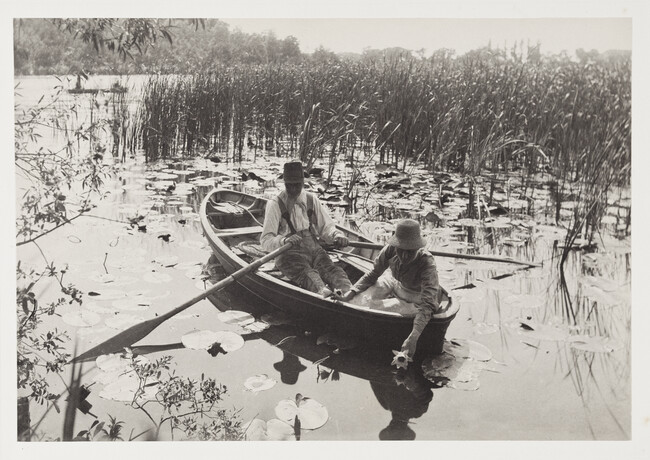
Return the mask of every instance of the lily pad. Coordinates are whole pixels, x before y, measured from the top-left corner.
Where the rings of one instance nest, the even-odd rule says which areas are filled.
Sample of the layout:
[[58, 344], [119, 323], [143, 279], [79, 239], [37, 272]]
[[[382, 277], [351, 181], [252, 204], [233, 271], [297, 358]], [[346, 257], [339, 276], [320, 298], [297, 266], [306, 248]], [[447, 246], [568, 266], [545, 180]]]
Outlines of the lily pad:
[[248, 313], [242, 311], [232, 310], [218, 313], [217, 317], [222, 323], [243, 326], [253, 323], [256, 319]]
[[607, 337], [601, 336], [592, 336], [578, 335], [569, 337], [566, 341], [571, 344], [572, 348], [579, 350], [601, 353], [608, 353], [623, 348], [624, 345], [621, 341]]
[[159, 256], [154, 259], [153, 262], [160, 265], [164, 267], [171, 267], [177, 264], [179, 259], [177, 256]]
[[244, 384], [245, 388], [251, 392], [255, 393], [273, 388], [277, 383], [277, 381], [268, 377], [266, 374], [260, 374], [255, 376], [247, 378]]
[[88, 277], [91, 281], [93, 281], [97, 283], [110, 283], [115, 281], [115, 275], [108, 273], [103, 273], [93, 272], [95, 273], [91, 273]]
[[456, 357], [473, 359], [479, 361], [489, 361], [492, 357], [492, 352], [485, 346], [475, 341], [464, 339], [451, 339], [450, 341], [446, 341], [443, 345], [444, 351]]
[[323, 426], [327, 421], [329, 417], [326, 407], [317, 401], [307, 397], [302, 397], [299, 393], [294, 400], [287, 399], [279, 402], [275, 409], [275, 413], [278, 419], [293, 426], [296, 418], [296, 416], [300, 422], [301, 429], [315, 430]]
[[486, 368], [486, 363], [484, 362], [467, 359], [455, 356], [447, 352], [443, 352], [432, 359], [424, 362], [422, 366], [424, 375], [427, 379], [436, 384], [462, 390], [475, 390], [479, 387], [478, 379], [482, 370]]
[[293, 427], [283, 421], [276, 419], [272, 419], [267, 422], [260, 419], [253, 419], [252, 421], [244, 425], [243, 429], [245, 433], [245, 440], [250, 441], [279, 441], [296, 440]]
[[548, 297], [542, 295], [538, 295], [516, 294], [517, 295], [512, 295], [505, 298], [504, 301], [507, 305], [515, 307], [524, 308], [535, 309], [544, 306]]
[[254, 322], [246, 325], [242, 327], [246, 332], [251, 333], [258, 333], [263, 331], [269, 328], [271, 326], [267, 323], [262, 321], [256, 321]]
[[481, 322], [474, 324], [473, 330], [475, 333], [481, 335], [494, 333], [498, 331], [499, 329], [499, 325]]
[[112, 306], [119, 310], [128, 311], [143, 311], [148, 309], [151, 305], [151, 301], [149, 298], [141, 297], [132, 298], [120, 299], [113, 302]]
[[124, 330], [128, 328], [144, 321], [142, 317], [125, 314], [119, 314], [105, 320], [105, 324], [109, 327], [113, 329], [120, 330]]
[[146, 273], [143, 277], [143, 280], [150, 283], [157, 284], [168, 283], [173, 279], [170, 275], [163, 273], [155, 272]]
[[96, 301], [113, 300], [119, 299], [127, 296], [127, 293], [125, 291], [117, 290], [105, 289], [107, 290], [101, 290], [91, 291], [87, 294], [95, 299]]
[[96, 313], [92, 311], [84, 310], [69, 312], [64, 314], [62, 317], [63, 322], [71, 326], [80, 327], [88, 327], [93, 326], [101, 322], [101, 317]]
[[216, 343], [218, 343], [223, 351], [228, 352], [234, 351], [240, 348], [244, 345], [244, 339], [238, 334], [228, 331], [218, 331], [203, 330], [199, 331], [194, 331], [182, 336], [181, 341], [186, 348], [195, 349], [202, 349], [206, 350], [210, 348]]
[[358, 345], [354, 339], [347, 337], [338, 336], [334, 334], [327, 333], [317, 338], [317, 345], [325, 344], [336, 347], [339, 350], [343, 350], [356, 348]]
[[186, 348], [193, 349], [204, 349], [206, 350], [212, 346], [217, 340], [215, 332], [208, 330], [201, 330], [199, 331], [193, 331], [189, 333], [182, 336], [181, 341]]
[[547, 324], [541, 324], [528, 320], [520, 320], [515, 323], [518, 328], [518, 333], [528, 339], [548, 341], [563, 341], [567, 339], [569, 335], [568, 329], [557, 325]]

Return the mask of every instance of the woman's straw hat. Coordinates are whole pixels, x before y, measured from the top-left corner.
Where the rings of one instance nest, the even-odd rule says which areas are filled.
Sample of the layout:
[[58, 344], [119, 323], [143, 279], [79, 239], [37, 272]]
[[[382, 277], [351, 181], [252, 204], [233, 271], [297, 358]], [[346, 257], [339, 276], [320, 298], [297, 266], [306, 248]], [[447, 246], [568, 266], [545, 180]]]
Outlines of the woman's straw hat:
[[394, 235], [388, 240], [388, 244], [397, 248], [407, 250], [412, 250], [421, 248], [426, 246], [426, 242], [422, 237], [420, 233], [420, 227], [417, 221], [410, 219], [405, 219], [398, 222], [396, 228]]

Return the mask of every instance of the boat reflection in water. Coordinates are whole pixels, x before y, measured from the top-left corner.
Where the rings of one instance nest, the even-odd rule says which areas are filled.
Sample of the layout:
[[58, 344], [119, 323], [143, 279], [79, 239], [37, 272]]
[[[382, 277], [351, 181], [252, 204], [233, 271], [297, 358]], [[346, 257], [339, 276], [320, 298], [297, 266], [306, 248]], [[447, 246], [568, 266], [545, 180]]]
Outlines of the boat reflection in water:
[[[420, 417], [427, 412], [433, 397], [433, 384], [424, 377], [419, 363], [411, 363], [407, 369], [396, 369], [390, 366], [384, 351], [380, 355], [374, 349], [358, 346], [333, 353], [330, 348], [319, 345], [317, 337], [304, 332], [313, 330], [308, 323], [294, 323], [288, 318], [283, 318], [291, 324], [275, 324], [262, 331], [244, 335], [246, 341], [261, 339], [282, 351], [282, 359], [272, 366], [280, 373], [280, 380], [286, 385], [296, 385], [301, 373], [308, 369], [300, 360], [301, 358], [317, 365], [320, 377], [338, 381], [341, 373], [369, 381], [372, 390], [379, 404], [391, 414], [389, 424], [378, 433], [381, 440], [414, 440], [416, 435], [409, 425], [410, 421]], [[245, 299], [237, 285], [233, 285], [208, 298], [220, 311], [235, 310], [247, 312], [257, 319], [266, 314], [278, 312], [271, 304], [264, 304], [256, 298], [255, 304]], [[210, 280], [215, 282], [226, 275], [218, 265]], [[208, 265], [214, 267], [215, 261], [213, 257]]]

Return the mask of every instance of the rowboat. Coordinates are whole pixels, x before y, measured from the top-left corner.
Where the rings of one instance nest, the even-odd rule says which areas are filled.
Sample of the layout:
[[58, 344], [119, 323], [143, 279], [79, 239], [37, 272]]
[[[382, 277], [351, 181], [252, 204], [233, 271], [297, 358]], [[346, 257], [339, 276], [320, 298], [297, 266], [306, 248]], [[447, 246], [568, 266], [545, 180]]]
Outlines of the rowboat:
[[[414, 312], [404, 313], [325, 298], [297, 286], [281, 275], [271, 262], [257, 271], [249, 273], [237, 280], [239, 284], [245, 291], [305, 324], [310, 324], [315, 332], [326, 331], [344, 337], [352, 337], [364, 346], [379, 347], [398, 350], [412, 328]], [[251, 263], [263, 253], [258, 246], [267, 199], [236, 191], [224, 189], [212, 189], [202, 201], [199, 214], [204, 233], [217, 259], [226, 272], [231, 274]], [[447, 292], [443, 290], [440, 303], [449, 303], [444, 315], [432, 319], [424, 330], [418, 342], [418, 355], [441, 353], [446, 330], [458, 311]], [[346, 247], [342, 250], [331, 250], [332, 259], [343, 268], [353, 283], [372, 268], [372, 262], [379, 251], [375, 249]], [[367, 237], [350, 229], [337, 226], [350, 241], [373, 242]]]

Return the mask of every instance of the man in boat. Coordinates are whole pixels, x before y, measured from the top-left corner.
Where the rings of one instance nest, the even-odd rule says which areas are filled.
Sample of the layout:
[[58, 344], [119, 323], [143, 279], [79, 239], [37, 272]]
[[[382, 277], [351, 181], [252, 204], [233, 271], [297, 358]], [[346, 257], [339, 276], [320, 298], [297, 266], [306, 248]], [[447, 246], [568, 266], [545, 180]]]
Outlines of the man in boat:
[[[350, 301], [358, 294], [372, 287], [372, 299], [383, 299], [391, 296], [414, 305], [417, 310], [411, 333], [402, 344], [401, 351], [405, 366], [415, 353], [418, 339], [431, 318], [446, 313], [440, 309], [440, 289], [434, 257], [424, 249], [426, 242], [421, 236], [419, 223], [411, 219], [404, 219], [397, 223], [395, 232], [375, 260], [373, 269], [362, 277], [341, 300]], [[383, 273], [390, 268], [390, 274]]]
[[317, 240], [321, 239], [340, 247], [346, 247], [349, 241], [343, 232], [337, 229], [326, 208], [316, 196], [303, 190], [304, 184], [304, 175], [302, 162], [289, 162], [284, 165], [284, 176], [285, 190], [273, 199], [267, 202], [263, 229], [260, 239], [263, 250], [270, 252], [289, 242], [293, 247], [276, 258], [275, 263], [277, 268], [292, 281], [303, 288], [327, 297], [334, 292], [348, 293], [352, 285], [343, 269], [335, 265]]

